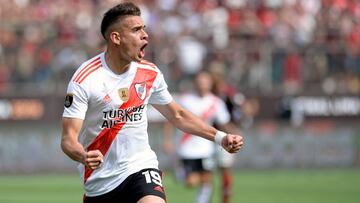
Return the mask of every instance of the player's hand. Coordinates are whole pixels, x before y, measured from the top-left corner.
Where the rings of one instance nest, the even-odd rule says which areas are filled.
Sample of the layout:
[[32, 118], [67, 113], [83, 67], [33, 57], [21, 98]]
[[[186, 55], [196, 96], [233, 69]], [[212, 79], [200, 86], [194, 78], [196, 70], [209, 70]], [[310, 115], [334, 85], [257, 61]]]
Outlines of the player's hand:
[[243, 144], [243, 137], [239, 135], [228, 134], [228, 135], [223, 138], [222, 143], [221, 143], [223, 148], [230, 153], [236, 153], [242, 148]]
[[86, 152], [85, 157], [85, 165], [91, 169], [94, 170], [100, 168], [103, 162], [103, 157], [102, 153], [98, 150], [94, 150]]

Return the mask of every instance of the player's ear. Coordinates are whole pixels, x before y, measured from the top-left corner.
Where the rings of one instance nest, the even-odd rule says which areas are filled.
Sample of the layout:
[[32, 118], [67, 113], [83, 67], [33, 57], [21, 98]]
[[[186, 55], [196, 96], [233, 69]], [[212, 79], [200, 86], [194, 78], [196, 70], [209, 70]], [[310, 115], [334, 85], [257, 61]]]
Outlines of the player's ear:
[[109, 37], [112, 42], [117, 45], [120, 45], [120, 40], [121, 42], [120, 37], [120, 33], [115, 31], [114, 31], [110, 33]]

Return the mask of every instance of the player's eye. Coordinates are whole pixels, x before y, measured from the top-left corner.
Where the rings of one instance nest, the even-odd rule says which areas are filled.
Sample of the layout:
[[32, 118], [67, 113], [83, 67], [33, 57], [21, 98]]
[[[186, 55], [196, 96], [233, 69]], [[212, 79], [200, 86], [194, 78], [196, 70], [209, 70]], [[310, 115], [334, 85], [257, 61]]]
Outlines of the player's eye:
[[133, 28], [133, 31], [138, 31], [142, 28], [140, 27], [137, 27]]
[[139, 26], [134, 28], [133, 27], [133, 31], [138, 32], [136, 31], [145, 30], [145, 27], [147, 26]]

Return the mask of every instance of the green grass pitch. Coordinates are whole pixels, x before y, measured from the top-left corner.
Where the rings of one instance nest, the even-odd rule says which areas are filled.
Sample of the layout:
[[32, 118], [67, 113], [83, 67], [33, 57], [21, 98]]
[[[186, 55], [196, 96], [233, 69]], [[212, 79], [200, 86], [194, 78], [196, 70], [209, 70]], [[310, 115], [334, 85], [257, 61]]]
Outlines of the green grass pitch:
[[[360, 200], [360, 169], [321, 170], [273, 170], [239, 171], [235, 173], [235, 180], [232, 203], [337, 203], [358, 203]], [[82, 190], [81, 183], [77, 175], [53, 175], [10, 175], [0, 175], [0, 203], [82, 203]], [[169, 203], [192, 203], [197, 191], [188, 189], [176, 182], [170, 172], [165, 174], [164, 183]], [[216, 185], [212, 201], [214, 203], [219, 203], [219, 177], [215, 176], [214, 181]]]

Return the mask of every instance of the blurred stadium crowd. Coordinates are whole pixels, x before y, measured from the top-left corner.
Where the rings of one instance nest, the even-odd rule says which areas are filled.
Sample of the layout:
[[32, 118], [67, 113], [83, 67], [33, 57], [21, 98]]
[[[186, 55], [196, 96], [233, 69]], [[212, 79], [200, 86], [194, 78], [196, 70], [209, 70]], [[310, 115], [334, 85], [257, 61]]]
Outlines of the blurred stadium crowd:
[[[137, 2], [141, 7], [150, 38], [150, 44], [147, 48], [147, 58], [157, 64], [164, 73], [172, 91], [181, 91], [182, 85], [195, 73], [202, 68], [209, 69], [223, 75], [229, 83], [244, 93], [255, 94], [282, 94], [313, 93], [318, 94], [327, 93], [360, 94], [360, 1], [354, 0], [146, 0]], [[0, 4], [0, 92], [5, 93], [24, 86], [33, 86], [38, 91], [45, 90], [56, 91], [53, 87], [58, 86], [61, 93], [75, 69], [86, 59], [102, 51], [104, 43], [99, 30], [101, 17], [105, 10], [120, 1], [112, 0], [9, 0]]]

